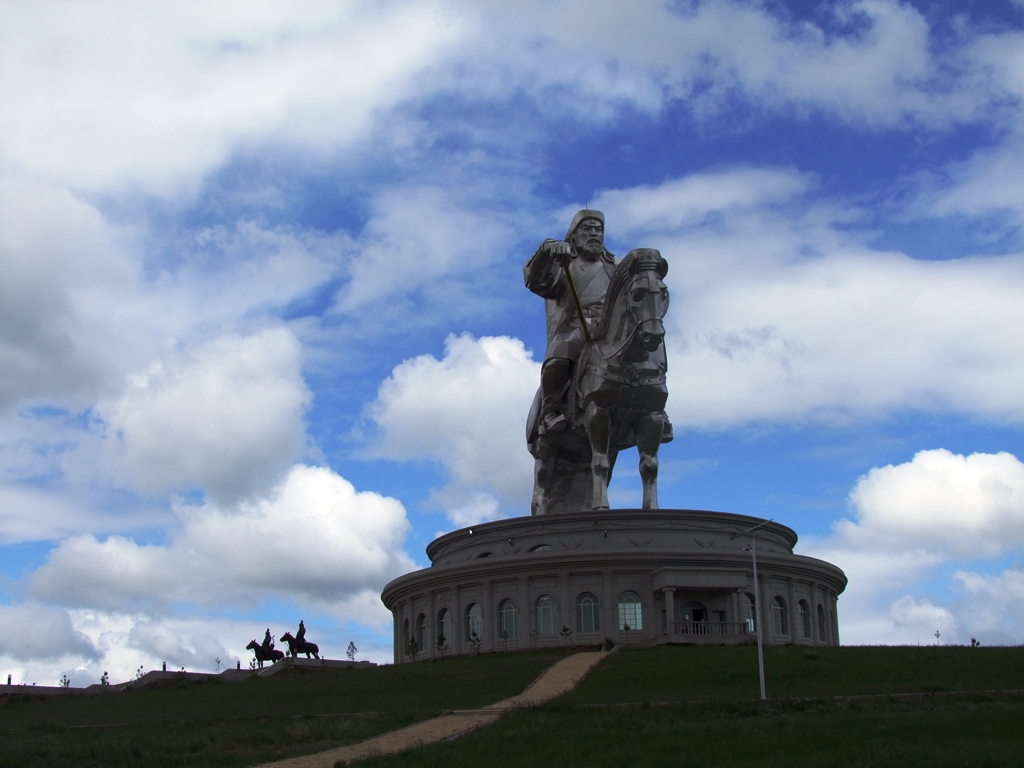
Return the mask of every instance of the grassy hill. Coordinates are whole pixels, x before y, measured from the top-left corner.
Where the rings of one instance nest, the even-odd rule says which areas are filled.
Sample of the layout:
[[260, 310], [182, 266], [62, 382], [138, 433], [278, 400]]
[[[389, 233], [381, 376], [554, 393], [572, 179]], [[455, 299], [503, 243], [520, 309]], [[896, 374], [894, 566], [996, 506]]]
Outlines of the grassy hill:
[[[1021, 765], [1024, 761], [1024, 694], [980, 692], [1024, 689], [1024, 648], [859, 647], [807, 649], [791, 647], [765, 649], [769, 705], [758, 703], [756, 653], [754, 647], [663, 647], [644, 650], [629, 649], [608, 657], [573, 693], [545, 707], [524, 711], [457, 741], [362, 764], [368, 766], [677, 765], [929, 765]], [[452, 709], [479, 707], [518, 692], [564, 653], [545, 652], [489, 655], [394, 667], [289, 673], [238, 683], [174, 683], [141, 691], [45, 700], [19, 696], [0, 698], [0, 766], [243, 766], [349, 743]]]
[[433, 716], [447, 710], [480, 707], [522, 691], [539, 673], [565, 655], [564, 651], [494, 655], [376, 668], [307, 671], [299, 669], [264, 678], [253, 677], [243, 682], [170, 682], [147, 689], [96, 695], [37, 699], [27, 695], [0, 697], [0, 765], [4, 768], [155, 766], [245, 766], [347, 744]]

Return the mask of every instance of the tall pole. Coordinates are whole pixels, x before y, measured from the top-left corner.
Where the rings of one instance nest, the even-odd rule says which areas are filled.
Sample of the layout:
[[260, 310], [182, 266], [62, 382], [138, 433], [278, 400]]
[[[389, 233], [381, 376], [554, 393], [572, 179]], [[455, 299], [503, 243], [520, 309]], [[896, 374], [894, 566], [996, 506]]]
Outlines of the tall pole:
[[757, 642], [760, 688], [760, 697], [762, 701], [767, 699], [766, 692], [763, 657], [762, 626], [764, 613], [761, 609], [761, 595], [759, 591], [756, 561], [756, 545], [755, 537], [752, 530], [751, 534], [752, 538], [751, 549], [753, 565], [753, 574], [755, 597], [755, 625], [757, 632]]
[[765, 681], [763, 655], [762, 626], [764, 614], [761, 603], [761, 595], [759, 590], [756, 561], [756, 538], [753, 532], [773, 521], [770, 519], [734, 535], [733, 539], [745, 533], [751, 533], [751, 543], [750, 550], [752, 554], [753, 574], [755, 597], [754, 601], [755, 617], [755, 624], [757, 640], [760, 692], [761, 700], [767, 700]]

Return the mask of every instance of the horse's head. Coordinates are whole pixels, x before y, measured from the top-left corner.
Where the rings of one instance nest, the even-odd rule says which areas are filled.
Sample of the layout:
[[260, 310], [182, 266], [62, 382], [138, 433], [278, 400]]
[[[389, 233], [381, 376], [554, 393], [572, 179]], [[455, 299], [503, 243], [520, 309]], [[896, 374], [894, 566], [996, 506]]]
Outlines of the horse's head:
[[247, 650], [254, 650], [259, 647], [255, 639], [249, 643], [246, 647]]
[[295, 640], [290, 631], [284, 633], [280, 638], [280, 641], [289, 643]]
[[629, 277], [621, 292], [625, 311], [636, 323], [636, 341], [645, 352], [655, 352], [664, 341], [665, 330], [663, 320], [669, 306], [669, 292], [663, 280], [668, 270], [667, 263], [658, 250], [643, 248], [631, 251], [623, 262], [628, 265]]

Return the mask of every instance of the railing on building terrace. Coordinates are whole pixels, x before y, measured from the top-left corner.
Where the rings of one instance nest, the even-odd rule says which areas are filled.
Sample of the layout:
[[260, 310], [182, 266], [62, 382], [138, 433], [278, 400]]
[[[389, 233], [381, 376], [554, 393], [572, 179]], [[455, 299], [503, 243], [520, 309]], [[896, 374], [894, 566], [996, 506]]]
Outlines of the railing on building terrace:
[[754, 634], [755, 630], [750, 622], [719, 622], [697, 621], [672, 621], [670, 634], [677, 635], [741, 635]]

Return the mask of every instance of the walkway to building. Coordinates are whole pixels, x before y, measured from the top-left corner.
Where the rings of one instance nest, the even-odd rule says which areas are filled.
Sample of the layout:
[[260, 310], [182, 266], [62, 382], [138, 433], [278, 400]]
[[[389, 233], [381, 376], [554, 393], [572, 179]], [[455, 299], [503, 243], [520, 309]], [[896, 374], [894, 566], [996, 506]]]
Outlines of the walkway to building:
[[458, 737], [477, 728], [494, 722], [511, 709], [538, 705], [571, 691], [608, 652], [581, 652], [563, 659], [548, 669], [520, 694], [480, 709], [451, 711], [433, 719], [424, 721], [353, 744], [310, 755], [296, 757], [262, 765], [257, 768], [331, 768], [339, 761], [350, 763], [367, 758], [392, 754]]

